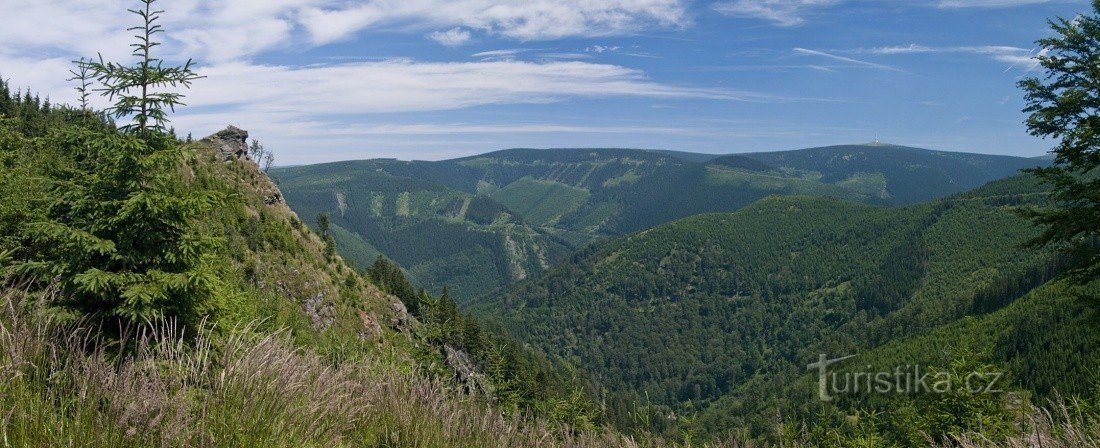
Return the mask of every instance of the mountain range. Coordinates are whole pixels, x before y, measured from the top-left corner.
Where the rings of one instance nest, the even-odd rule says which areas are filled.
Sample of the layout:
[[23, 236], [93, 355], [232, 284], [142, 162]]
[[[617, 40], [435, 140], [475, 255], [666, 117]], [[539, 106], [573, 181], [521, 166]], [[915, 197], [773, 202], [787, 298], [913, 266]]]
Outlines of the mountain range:
[[524, 280], [564, 260], [570, 253], [591, 243], [623, 235], [696, 214], [735, 211], [770, 195], [804, 195], [830, 197], [877, 205], [906, 205], [957, 193], [1047, 162], [1028, 158], [937, 151], [876, 143], [720, 156], [682, 152], [623, 149], [512, 149], [457, 159], [434, 162], [379, 159], [272, 169], [272, 173], [293, 208], [308, 221], [320, 213], [329, 214], [341, 253], [358, 266], [365, 266], [381, 255], [399, 262], [417, 283], [436, 293], [446, 286], [461, 300], [481, 296], [515, 281]]
[[[660, 426], [704, 436], [722, 436], [725, 429], [750, 427], [764, 433], [773, 422], [767, 410], [777, 408], [798, 420], [815, 415], [815, 377], [803, 369], [821, 354], [856, 355], [860, 365], [944, 365], [972, 353], [1007, 368], [1016, 385], [1048, 399], [1053, 390], [1079, 394], [1086, 383], [1068, 379], [1088, 377], [1096, 341], [1093, 332], [1082, 332], [1081, 305], [1065, 299], [1066, 291], [1058, 283], [1048, 284], [1065, 264], [1054, 252], [1025, 249], [1023, 245], [1036, 231], [1012, 209], [1044, 201], [1045, 191], [1034, 179], [1022, 175], [951, 197], [902, 207], [878, 207], [829, 198], [803, 196], [769, 197], [735, 212], [693, 216], [589, 247], [538, 277], [515, 284], [472, 305], [475, 313], [497, 321], [513, 335], [592, 374], [618, 409], [639, 401], [657, 404]], [[831, 409], [841, 415], [858, 411], [856, 404], [845, 403]], [[675, 415], [697, 415], [696, 421], [680, 421]], [[633, 416], [617, 415], [620, 424], [628, 425]], [[1058, 347], [1062, 356], [1039, 347]]]

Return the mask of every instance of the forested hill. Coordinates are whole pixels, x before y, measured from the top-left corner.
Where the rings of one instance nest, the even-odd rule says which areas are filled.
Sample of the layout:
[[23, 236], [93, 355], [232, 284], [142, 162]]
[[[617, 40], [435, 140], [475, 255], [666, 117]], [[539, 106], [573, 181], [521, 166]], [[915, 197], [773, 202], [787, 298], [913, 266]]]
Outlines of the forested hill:
[[[1073, 303], [1059, 284], [1046, 284], [1063, 265], [1053, 253], [1020, 248], [1036, 231], [1011, 208], [1041, 200], [1046, 196], [1031, 177], [1015, 177], [949, 198], [898, 208], [869, 206], [828, 198], [799, 196], [767, 198], [736, 212], [687, 218], [591, 247], [538, 277], [522, 282], [473, 306], [477, 312], [496, 317], [513, 335], [590, 371], [611, 392], [611, 406], [624, 424], [632, 420], [629, 402], [652, 400], [655, 427], [714, 436], [742, 426], [767, 433], [776, 414], [833, 425], [859, 410], [886, 413], [903, 402], [819, 406], [814, 382], [807, 379], [804, 367], [822, 354], [841, 356], [860, 353], [859, 365], [889, 358], [899, 364], [945, 365], [968, 354], [1010, 372], [1015, 386], [1043, 397], [1054, 389], [1067, 393], [1087, 392], [1096, 358], [1097, 331], [1080, 321], [1080, 304]], [[913, 434], [891, 433], [890, 437], [905, 439]], [[1059, 329], [1039, 337], [1042, 328]]]
[[0, 79], [0, 409], [4, 446], [146, 447], [151, 446], [535, 446], [539, 440], [590, 446], [620, 445], [625, 441], [597, 426], [603, 421], [589, 390], [570, 372], [461, 313], [449, 295], [431, 295], [412, 287], [399, 268], [384, 261], [356, 270], [336, 253], [330, 230], [311, 231], [283, 201], [280, 191], [248, 156], [247, 133], [234, 127], [202, 141], [184, 140], [159, 129], [124, 132], [102, 112], [52, 105], [29, 94], [17, 95]]
[[[894, 145], [873, 143], [865, 145], [845, 145], [787, 151], [744, 154], [743, 156], [774, 166], [820, 173], [822, 182], [843, 184], [862, 180], [870, 183], [872, 178], [877, 178], [878, 196], [890, 204], [907, 204], [926, 201], [977, 187], [991, 181], [1012, 175], [1020, 170], [1048, 163], [1042, 160], [1009, 156], [936, 151]], [[721, 164], [722, 158], [714, 161]]]
[[622, 235], [695, 214], [733, 211], [772, 194], [828, 196], [875, 204], [903, 205], [955, 193], [1042, 163], [1036, 159], [942, 152], [880, 145], [857, 145], [772, 153], [753, 153], [720, 157], [680, 152], [621, 149], [512, 149], [446, 161], [432, 162], [385, 159], [334, 163], [272, 170], [293, 209], [309, 219], [324, 211], [331, 216], [341, 253], [362, 266], [381, 254], [401, 263], [418, 283], [436, 292], [447, 284], [461, 297], [472, 297], [532, 275], [560, 261], [572, 251], [594, 241]]

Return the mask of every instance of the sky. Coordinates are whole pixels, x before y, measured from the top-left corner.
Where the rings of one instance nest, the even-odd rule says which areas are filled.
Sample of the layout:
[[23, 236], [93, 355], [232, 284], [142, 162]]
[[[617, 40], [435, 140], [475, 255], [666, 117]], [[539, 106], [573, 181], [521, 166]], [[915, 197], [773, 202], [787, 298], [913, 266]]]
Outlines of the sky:
[[[615, 147], [661, 149], [723, 154], [879, 141], [931, 149], [1025, 156], [1043, 155], [1054, 143], [1029, 136], [1023, 123], [1023, 97], [1016, 84], [1021, 78], [1043, 75], [1033, 58], [1044, 51], [1033, 42], [1050, 34], [1047, 19], [1089, 12], [1086, 0], [160, 0], [165, 31], [159, 56], [172, 63], [193, 59], [200, 75], [171, 121], [179, 134], [208, 135], [231, 124], [245, 129], [276, 153], [278, 166], [372, 158], [439, 160], [516, 147]], [[0, 30], [0, 76], [65, 104], [77, 98], [68, 72], [74, 59], [102, 54], [105, 59], [127, 63], [135, 0], [0, 0], [6, 18]]]

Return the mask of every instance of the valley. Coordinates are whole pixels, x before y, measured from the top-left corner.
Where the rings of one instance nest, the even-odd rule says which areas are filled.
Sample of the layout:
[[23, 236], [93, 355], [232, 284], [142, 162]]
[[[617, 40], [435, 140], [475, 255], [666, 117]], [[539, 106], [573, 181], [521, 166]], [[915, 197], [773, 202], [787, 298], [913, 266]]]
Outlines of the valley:
[[380, 254], [401, 263], [417, 283], [438, 294], [445, 285], [464, 300], [485, 295], [494, 289], [532, 276], [565, 259], [570, 253], [591, 244], [696, 214], [734, 211], [770, 195], [812, 195], [880, 205], [907, 205], [963, 191], [1043, 163], [1025, 158], [941, 152], [879, 144], [825, 147], [772, 153], [753, 153], [724, 156], [622, 149], [512, 149], [441, 162], [370, 160], [275, 169], [272, 174], [299, 215], [311, 218], [322, 212], [331, 216], [341, 252], [358, 266], [367, 266]]

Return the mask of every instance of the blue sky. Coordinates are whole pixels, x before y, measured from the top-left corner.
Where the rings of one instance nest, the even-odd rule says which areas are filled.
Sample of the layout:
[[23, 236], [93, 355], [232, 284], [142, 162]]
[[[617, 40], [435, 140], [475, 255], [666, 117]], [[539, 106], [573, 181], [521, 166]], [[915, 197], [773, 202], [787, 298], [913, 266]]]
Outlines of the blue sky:
[[[1015, 84], [1022, 77], [1036, 75], [1034, 41], [1049, 34], [1045, 19], [1088, 11], [1089, 1], [1053, 0], [539, 0], [517, 1], [467, 0], [162, 0], [167, 31], [163, 56], [172, 61], [195, 57], [203, 75], [173, 121], [178, 130], [206, 136], [228, 124], [240, 125], [277, 152], [279, 165], [366, 158], [443, 159], [514, 147], [634, 147], [717, 153], [780, 150], [873, 140], [943, 150], [1037, 156], [1053, 144], [1026, 135], [1021, 95]], [[102, 52], [109, 58], [126, 60], [130, 0], [0, 0], [13, 25], [0, 30], [0, 76], [50, 95], [56, 101], [71, 101], [74, 95], [66, 81], [69, 60]]]

